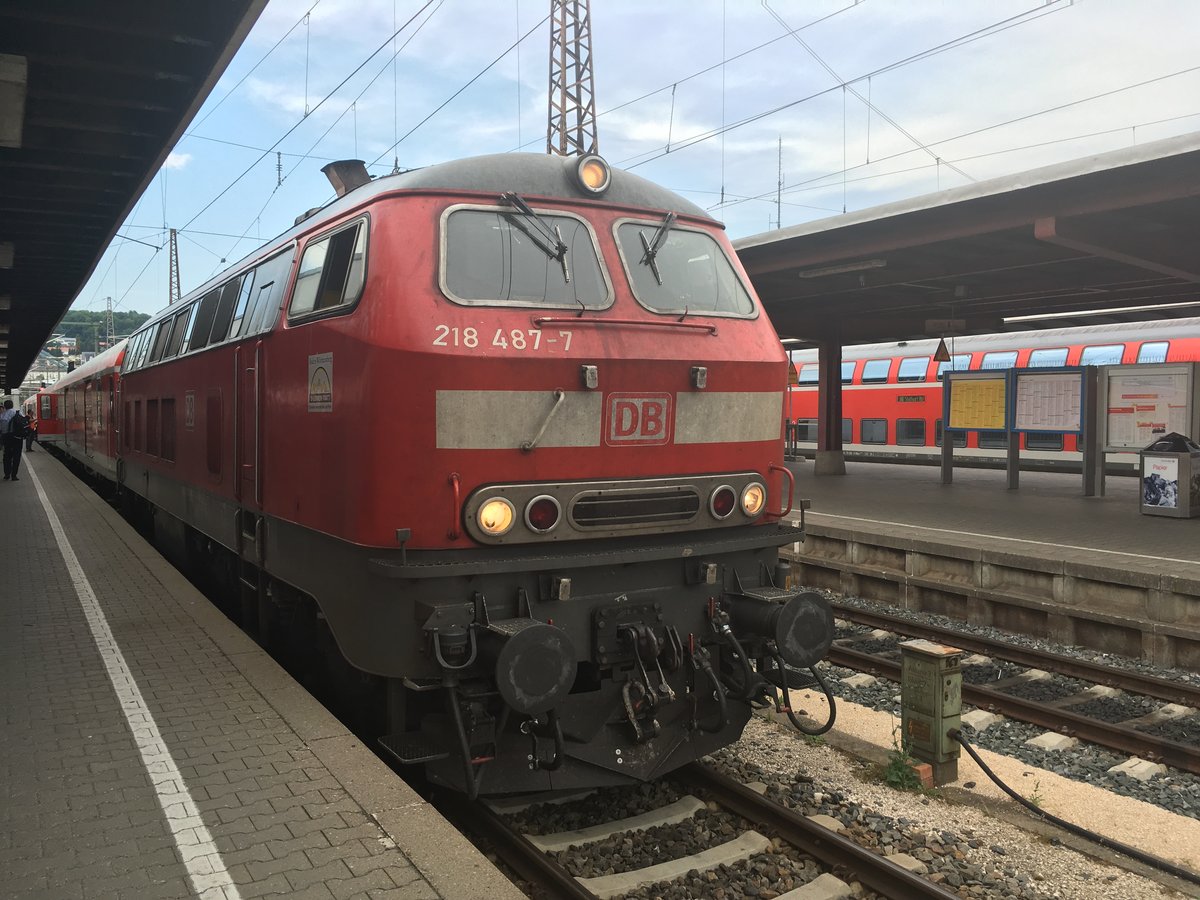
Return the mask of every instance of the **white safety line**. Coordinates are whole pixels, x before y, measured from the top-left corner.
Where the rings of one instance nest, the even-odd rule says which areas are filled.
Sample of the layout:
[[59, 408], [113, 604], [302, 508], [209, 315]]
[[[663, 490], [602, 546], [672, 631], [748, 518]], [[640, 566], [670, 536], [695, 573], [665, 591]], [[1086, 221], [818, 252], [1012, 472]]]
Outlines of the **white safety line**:
[[818, 517], [856, 521], [946, 533], [967, 537], [973, 537], [1031, 544], [1039, 546], [1078, 550], [1090, 553], [1100, 553], [1134, 557], [1140, 559], [1164, 562], [1175, 562], [1195, 565], [1197, 561], [1167, 557], [1150, 556], [1134, 553], [1073, 545], [1060, 544], [1043, 541], [1015, 538], [1001, 535], [967, 532], [956, 529], [947, 529], [913, 523], [871, 519], [860, 517], [815, 512], [811, 511], [807, 514], [809, 518]]
[[33, 468], [27, 465], [26, 470], [40, 498], [91, 631], [173, 836], [178, 852], [186, 867], [193, 888], [202, 900], [240, 900], [240, 893], [226, 869], [212, 838], [162, 737], [110, 628], [90, 583]]

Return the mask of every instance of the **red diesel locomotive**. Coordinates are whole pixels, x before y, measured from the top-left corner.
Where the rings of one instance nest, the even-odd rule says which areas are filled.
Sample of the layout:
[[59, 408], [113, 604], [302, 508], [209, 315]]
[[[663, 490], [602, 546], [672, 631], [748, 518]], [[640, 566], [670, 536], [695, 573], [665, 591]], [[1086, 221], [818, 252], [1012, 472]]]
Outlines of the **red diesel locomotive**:
[[[245, 620], [264, 640], [311, 655], [317, 646], [387, 713], [381, 744], [403, 762], [424, 764], [433, 781], [475, 794], [603, 785], [655, 777], [738, 738], [753, 706], [824, 656], [832, 637], [832, 616], [822, 597], [789, 591], [776, 549], [803, 534], [780, 519], [791, 506], [791, 475], [782, 467], [785, 355], [718, 223], [683, 198], [591, 157], [571, 159], [511, 154], [459, 161], [370, 181], [363, 170], [338, 199], [155, 317], [123, 344], [62, 380], [69, 455], [116, 481], [129, 504], [151, 512], [155, 536], [168, 555], [208, 574], [220, 590], [237, 589]], [[354, 179], [354, 170], [335, 165], [331, 181]]]
[[[1133, 324], [1119, 324], [954, 338], [951, 362], [933, 361], [936, 339], [846, 347], [842, 364], [842, 438], [847, 457], [886, 461], [939, 460], [942, 437], [942, 399], [941, 376], [947, 367], [961, 370], [1200, 361], [1200, 317]], [[790, 351], [795, 373], [786, 412], [793, 423], [794, 446], [800, 453], [815, 450], [817, 435], [817, 350]], [[1022, 442], [1023, 459], [1047, 466], [1080, 466], [1081, 458], [1074, 435], [1025, 434]], [[1002, 433], [956, 432], [952, 435], [957, 457], [1005, 459], [1006, 436]], [[1136, 465], [1135, 454], [1110, 454], [1109, 462], [1116, 467]]]

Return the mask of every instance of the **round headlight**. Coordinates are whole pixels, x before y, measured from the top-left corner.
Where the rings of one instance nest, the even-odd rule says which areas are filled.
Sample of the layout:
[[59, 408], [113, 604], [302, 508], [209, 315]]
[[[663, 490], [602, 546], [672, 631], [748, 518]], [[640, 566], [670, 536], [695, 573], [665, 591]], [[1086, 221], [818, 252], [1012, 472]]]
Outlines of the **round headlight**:
[[742, 510], [748, 517], [757, 517], [762, 511], [765, 505], [766, 497], [766, 490], [762, 484], [755, 482], [746, 486], [742, 492], [741, 501]]
[[479, 527], [486, 534], [493, 537], [502, 536], [512, 528], [515, 520], [515, 510], [511, 502], [503, 498], [493, 498], [486, 501], [479, 509], [476, 516]]
[[588, 192], [597, 195], [603, 194], [609, 187], [611, 180], [611, 171], [608, 165], [601, 157], [594, 155], [582, 157], [576, 166], [576, 174], [579, 184]]
[[559, 521], [561, 510], [559, 503], [555, 498], [548, 495], [541, 495], [531, 500], [525, 508], [525, 523], [530, 530], [539, 533], [546, 533], [554, 529]]
[[722, 485], [715, 489], [710, 498], [710, 513], [717, 519], [724, 519], [730, 516], [736, 507], [737, 503], [737, 495], [733, 488], [727, 485]]

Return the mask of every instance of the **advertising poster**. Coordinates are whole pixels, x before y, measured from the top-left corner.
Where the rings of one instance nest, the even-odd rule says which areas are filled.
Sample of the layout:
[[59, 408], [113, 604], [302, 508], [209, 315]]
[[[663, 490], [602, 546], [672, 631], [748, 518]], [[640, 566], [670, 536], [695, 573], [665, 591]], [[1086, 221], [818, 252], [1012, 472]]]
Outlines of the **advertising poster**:
[[1178, 459], [1157, 459], [1147, 456], [1143, 461], [1142, 504], [1146, 506], [1178, 509], [1179, 486], [1178, 477]]
[[1112, 374], [1108, 376], [1107, 418], [1107, 445], [1115, 449], [1141, 449], [1163, 435], [1173, 431], [1187, 435], [1189, 428], [1188, 401], [1188, 377], [1186, 373], [1142, 373]]

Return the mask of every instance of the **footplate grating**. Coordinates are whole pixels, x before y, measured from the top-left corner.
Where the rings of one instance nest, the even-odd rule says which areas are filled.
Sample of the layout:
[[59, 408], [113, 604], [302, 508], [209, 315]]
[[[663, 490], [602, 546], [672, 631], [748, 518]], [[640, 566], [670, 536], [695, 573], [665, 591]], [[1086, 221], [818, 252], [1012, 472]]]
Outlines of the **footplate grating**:
[[421, 733], [406, 733], [395, 735], [387, 735], [379, 738], [379, 744], [402, 764], [411, 765], [438, 761], [448, 758], [449, 753], [437, 746], [430, 737]]

